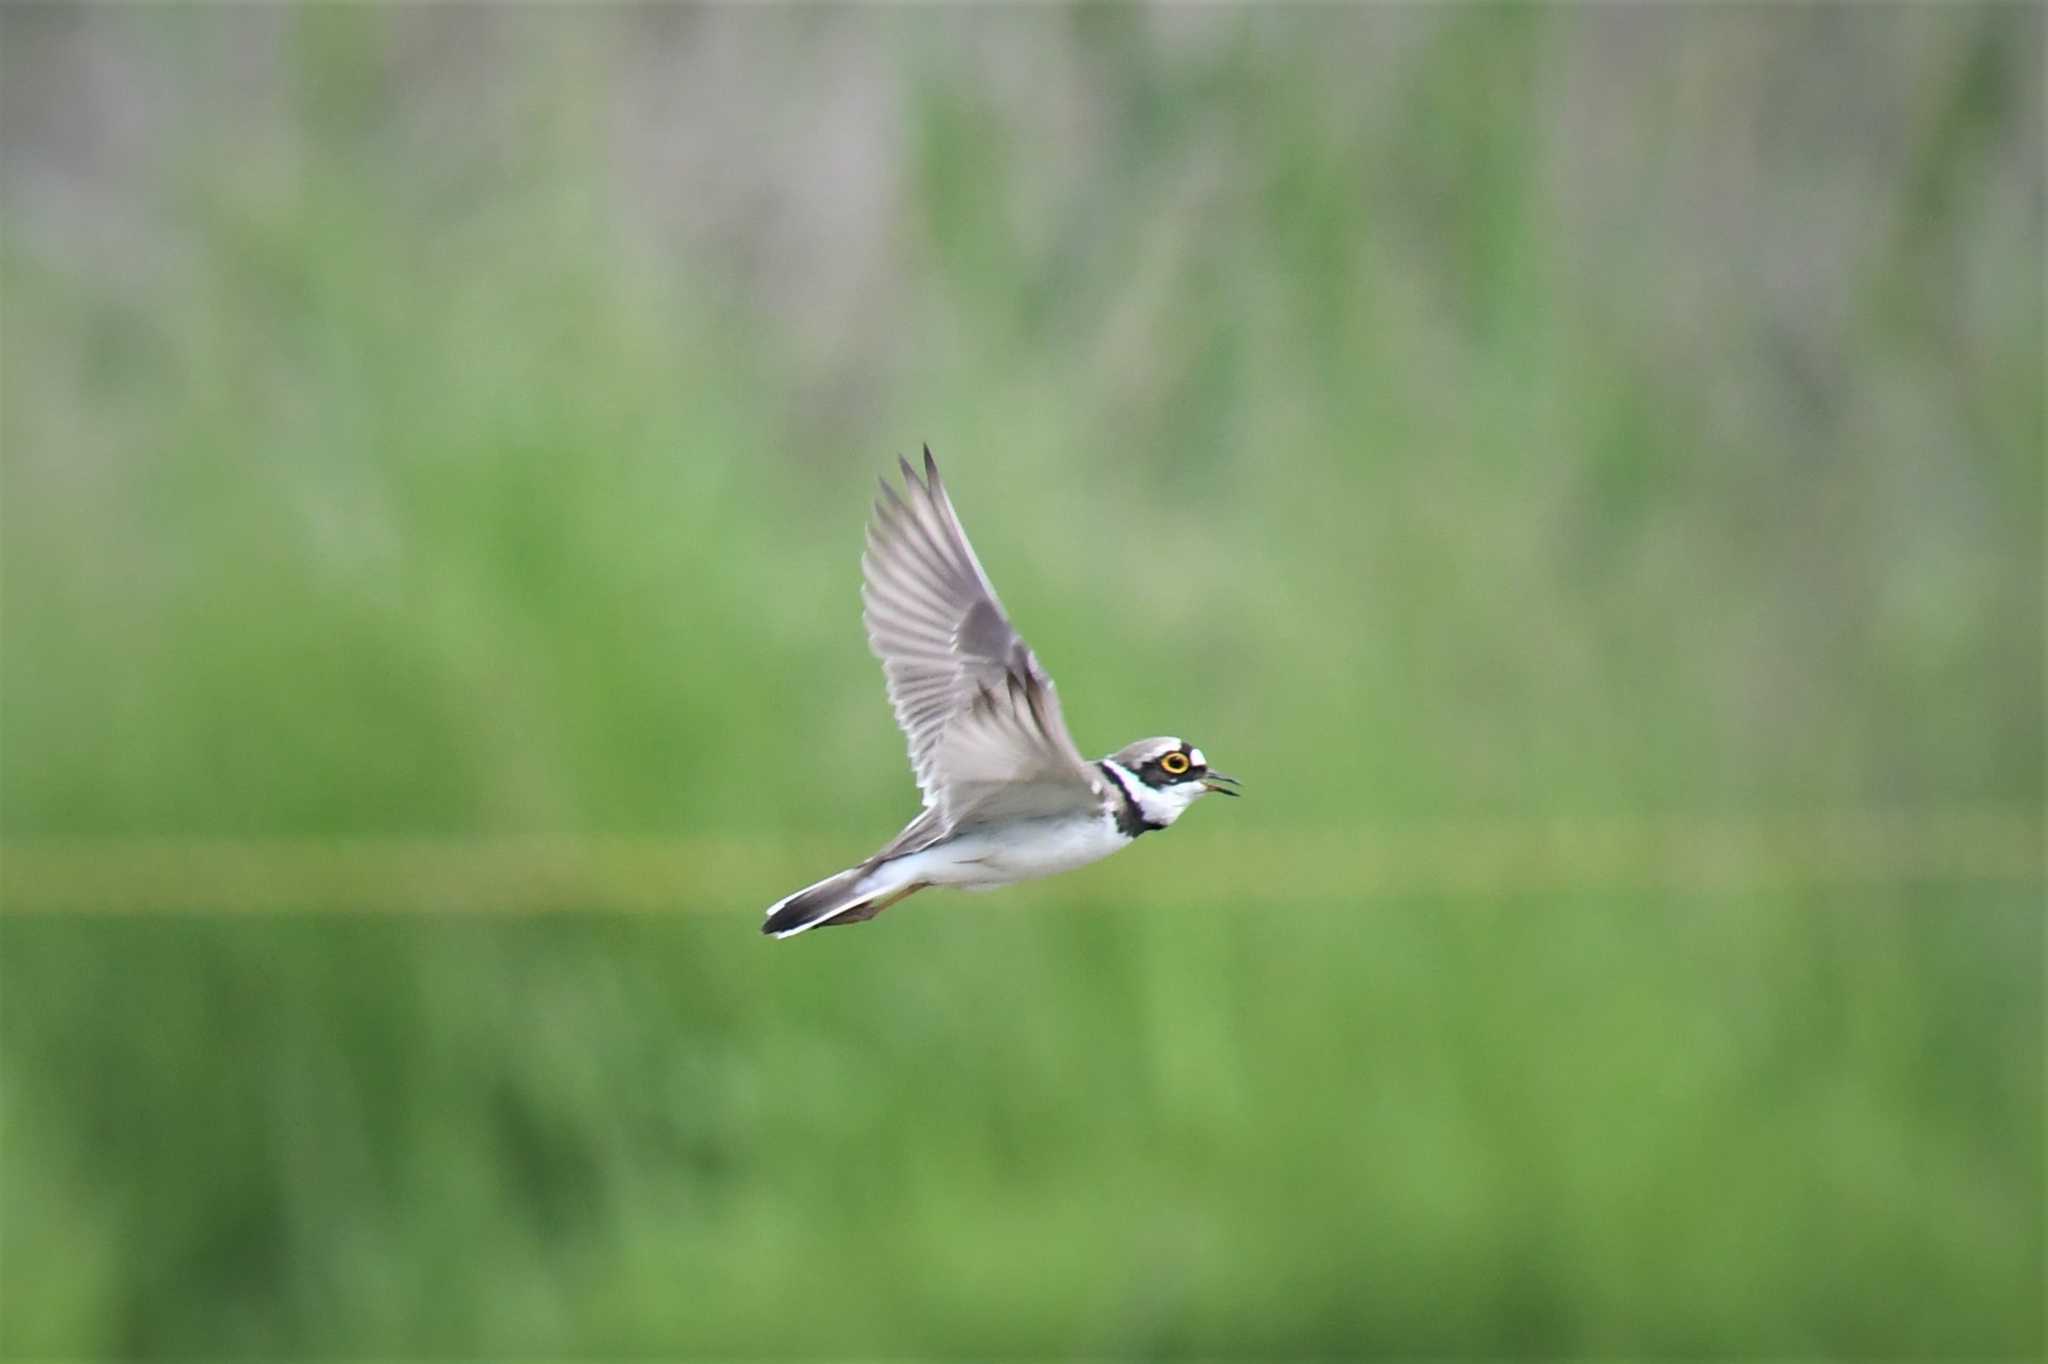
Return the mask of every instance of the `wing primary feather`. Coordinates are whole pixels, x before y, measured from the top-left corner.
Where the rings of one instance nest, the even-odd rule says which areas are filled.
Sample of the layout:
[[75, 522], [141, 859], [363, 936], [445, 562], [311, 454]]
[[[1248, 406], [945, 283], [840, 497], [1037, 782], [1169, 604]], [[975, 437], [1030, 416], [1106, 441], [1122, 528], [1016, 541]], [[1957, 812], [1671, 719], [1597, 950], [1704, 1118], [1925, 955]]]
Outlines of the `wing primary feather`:
[[937, 647], [945, 647], [950, 641], [953, 627], [942, 620], [893, 598], [870, 596], [867, 601], [870, 614], [878, 618], [872, 622], [880, 632], [929, 640]]
[[952, 537], [946, 533], [942, 523], [935, 522], [928, 510], [928, 503], [905, 506], [904, 514], [893, 519], [892, 526], [906, 545], [911, 548], [930, 571], [951, 581], [959, 581], [964, 585], [977, 583], [976, 576], [948, 543]]
[[947, 579], [962, 575], [963, 569], [946, 550], [941, 538], [933, 535], [930, 528], [911, 506], [897, 500], [893, 508], [877, 507], [876, 524], [890, 535], [888, 545], [901, 547], [906, 554], [914, 558], [929, 572]]
[[920, 479], [906, 459], [899, 456], [899, 463], [907, 486], [923, 496], [911, 498], [907, 507], [930, 541], [971, 577], [986, 585], [985, 575], [979, 572], [956, 516], [952, 514], [945, 491], [933, 464], [929, 481]]
[[[893, 486], [885, 483], [883, 487], [887, 495], [888, 506], [878, 505], [877, 509], [884, 521], [902, 532], [912, 533], [939, 554], [940, 561], [957, 565], [957, 560], [946, 541], [954, 539], [947, 522], [930, 514], [932, 505], [928, 497], [913, 497], [906, 501]], [[920, 492], [924, 491], [909, 474], [907, 462], [904, 466], [909, 486]]]
[[863, 603], [876, 619], [871, 623], [890, 632], [927, 636], [940, 645], [949, 644], [954, 626], [935, 614], [930, 605], [906, 599], [898, 592], [875, 590], [866, 595]]
[[864, 555], [864, 571], [870, 587], [881, 593], [894, 595], [929, 609], [944, 599], [949, 611], [955, 608], [950, 592], [934, 591], [935, 587], [943, 589], [953, 586], [950, 578], [934, 582], [928, 572], [920, 572], [923, 562], [910, 553], [892, 554], [892, 544], [876, 544]]
[[960, 625], [956, 613], [962, 610], [950, 579], [935, 580], [923, 571], [915, 559], [893, 563], [885, 556], [879, 556], [869, 584], [875, 595], [886, 602], [894, 601], [930, 620], [948, 635]]
[[874, 546], [886, 560], [894, 550], [902, 557], [913, 561], [927, 573], [939, 579], [943, 585], [950, 586], [959, 573], [959, 569], [945, 560], [914, 519], [885, 516], [879, 519], [880, 528], [888, 535], [883, 543]]
[[934, 462], [931, 467], [931, 505], [940, 522], [939, 531], [941, 538], [958, 546], [963, 560], [961, 567], [973, 580], [977, 582], [992, 600], [997, 599], [993, 586], [979, 563], [937, 470]]

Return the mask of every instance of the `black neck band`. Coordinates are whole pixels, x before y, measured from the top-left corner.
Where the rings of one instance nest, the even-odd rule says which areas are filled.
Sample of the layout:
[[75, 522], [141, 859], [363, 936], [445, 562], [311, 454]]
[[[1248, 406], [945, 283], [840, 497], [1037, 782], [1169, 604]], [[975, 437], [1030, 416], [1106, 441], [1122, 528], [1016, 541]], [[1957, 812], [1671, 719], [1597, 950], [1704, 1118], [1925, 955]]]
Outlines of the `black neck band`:
[[1167, 825], [1149, 820], [1121, 776], [1104, 760], [1097, 763], [1105, 778], [1117, 791], [1121, 799], [1121, 805], [1117, 812], [1117, 825], [1119, 832], [1132, 840], [1148, 831], [1163, 829]]

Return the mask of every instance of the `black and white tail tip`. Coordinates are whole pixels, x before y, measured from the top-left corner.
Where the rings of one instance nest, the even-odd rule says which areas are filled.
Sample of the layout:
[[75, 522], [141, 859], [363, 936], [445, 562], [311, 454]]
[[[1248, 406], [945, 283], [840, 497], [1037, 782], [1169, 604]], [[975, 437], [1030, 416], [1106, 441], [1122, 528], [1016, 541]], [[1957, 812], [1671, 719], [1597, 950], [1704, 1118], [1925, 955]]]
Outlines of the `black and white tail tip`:
[[924, 887], [919, 883], [878, 887], [872, 884], [871, 868], [853, 868], [802, 889], [768, 908], [761, 932], [779, 939], [791, 937], [816, 927], [863, 922]]

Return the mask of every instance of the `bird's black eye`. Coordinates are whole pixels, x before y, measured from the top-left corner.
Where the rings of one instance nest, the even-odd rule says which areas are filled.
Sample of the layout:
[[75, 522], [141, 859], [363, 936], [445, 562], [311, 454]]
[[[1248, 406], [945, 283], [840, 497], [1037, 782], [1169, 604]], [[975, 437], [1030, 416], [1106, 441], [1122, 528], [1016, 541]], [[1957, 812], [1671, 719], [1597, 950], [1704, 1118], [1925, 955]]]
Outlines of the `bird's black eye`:
[[1184, 776], [1190, 771], [1191, 763], [1187, 755], [1177, 751], [1166, 754], [1159, 760], [1161, 769], [1168, 775], [1176, 777]]

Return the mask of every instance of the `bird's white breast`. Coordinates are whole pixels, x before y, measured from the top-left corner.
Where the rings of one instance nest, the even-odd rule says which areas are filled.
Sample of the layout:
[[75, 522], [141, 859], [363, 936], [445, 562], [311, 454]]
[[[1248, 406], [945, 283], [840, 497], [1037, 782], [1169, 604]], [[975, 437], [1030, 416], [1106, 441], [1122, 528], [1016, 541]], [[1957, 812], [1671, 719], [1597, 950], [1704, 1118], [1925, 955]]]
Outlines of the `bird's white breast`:
[[1118, 851], [1132, 841], [1117, 830], [1113, 817], [1094, 815], [1027, 820], [966, 832], [938, 846], [891, 864], [914, 879], [937, 885], [954, 885], [969, 889], [987, 888], [1045, 876], [1086, 865]]

